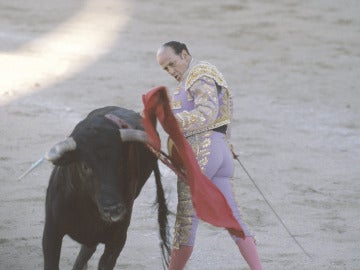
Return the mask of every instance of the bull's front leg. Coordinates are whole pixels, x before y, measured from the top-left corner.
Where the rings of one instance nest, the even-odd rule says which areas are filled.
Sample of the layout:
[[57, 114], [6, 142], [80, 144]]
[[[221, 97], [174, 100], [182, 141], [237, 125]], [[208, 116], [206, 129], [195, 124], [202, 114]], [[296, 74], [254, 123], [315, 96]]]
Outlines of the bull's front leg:
[[81, 249], [77, 257], [74, 265], [72, 269], [73, 270], [83, 270], [87, 269], [87, 263], [88, 261], [96, 250], [96, 245], [90, 247], [83, 245], [82, 244]]
[[119, 257], [120, 253], [122, 250], [126, 241], [127, 233], [128, 232], [124, 232], [124, 234], [120, 237], [122, 238], [116, 238], [114, 239], [116, 240], [109, 244], [106, 244], [105, 247], [104, 252], [100, 259], [99, 263], [98, 270], [110, 270], [114, 269], [116, 262], [117, 258]]
[[43, 233], [42, 245], [43, 249], [44, 261], [44, 270], [57, 270], [59, 269], [59, 265], [60, 255], [62, 243], [63, 235], [59, 234], [55, 227], [51, 225], [49, 221], [46, 221]]

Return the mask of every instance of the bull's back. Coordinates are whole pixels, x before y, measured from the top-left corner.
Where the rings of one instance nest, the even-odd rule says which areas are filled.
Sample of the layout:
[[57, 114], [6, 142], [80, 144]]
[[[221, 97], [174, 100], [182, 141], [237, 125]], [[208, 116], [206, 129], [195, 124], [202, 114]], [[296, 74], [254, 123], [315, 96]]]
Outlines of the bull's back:
[[99, 108], [94, 110], [88, 114], [87, 118], [91, 118], [97, 116], [104, 116], [108, 114], [113, 114], [123, 120], [133, 128], [135, 129], [144, 130], [142, 123], [142, 118], [140, 114], [132, 110], [127, 109], [125, 108], [114, 106], [107, 106], [105, 107]]

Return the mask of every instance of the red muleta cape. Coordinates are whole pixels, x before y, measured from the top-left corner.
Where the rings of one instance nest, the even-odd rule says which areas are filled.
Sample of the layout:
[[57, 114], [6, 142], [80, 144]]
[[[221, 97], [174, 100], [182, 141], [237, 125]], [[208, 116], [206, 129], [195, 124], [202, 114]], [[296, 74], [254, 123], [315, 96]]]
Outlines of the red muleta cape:
[[181, 164], [186, 173], [186, 180], [189, 186], [190, 186], [192, 201], [198, 217], [204, 221], [218, 227], [224, 227], [232, 234], [244, 238], [245, 236], [243, 230], [238, 222], [233, 215], [232, 211], [225, 198], [219, 189], [202, 173], [191, 147], [179, 128], [177, 121], [171, 109], [167, 91], [164, 86], [159, 86], [144, 94], [142, 98], [144, 106], [143, 117], [143, 123], [145, 130], [149, 137], [154, 148], [159, 152], [161, 148], [161, 142], [156, 130], [156, 124], [158, 119], [164, 130], [174, 142], [175, 147], [174, 151], [177, 151], [173, 157], [181, 160], [176, 160], [174, 166]]

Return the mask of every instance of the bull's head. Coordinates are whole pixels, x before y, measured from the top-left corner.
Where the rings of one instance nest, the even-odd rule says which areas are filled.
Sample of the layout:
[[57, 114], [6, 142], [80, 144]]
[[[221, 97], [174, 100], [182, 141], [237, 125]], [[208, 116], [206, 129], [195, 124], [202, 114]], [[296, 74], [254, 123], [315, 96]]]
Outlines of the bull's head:
[[45, 157], [55, 165], [63, 166], [69, 172], [66, 177], [71, 179], [66, 179], [66, 181], [70, 181], [72, 185], [87, 192], [96, 205], [100, 214], [102, 219], [108, 222], [116, 222], [122, 219], [126, 215], [128, 207], [126, 199], [128, 195], [129, 183], [128, 179], [123, 180], [124, 176], [124, 168], [124, 162], [127, 162], [123, 154], [124, 146], [126, 142], [136, 142], [147, 143], [147, 137], [145, 132], [137, 129], [118, 129], [119, 133], [112, 129], [98, 130], [91, 137], [87, 131], [86, 136], [79, 136], [79, 132], [73, 132], [71, 136], [64, 140], [54, 145], [47, 153]]

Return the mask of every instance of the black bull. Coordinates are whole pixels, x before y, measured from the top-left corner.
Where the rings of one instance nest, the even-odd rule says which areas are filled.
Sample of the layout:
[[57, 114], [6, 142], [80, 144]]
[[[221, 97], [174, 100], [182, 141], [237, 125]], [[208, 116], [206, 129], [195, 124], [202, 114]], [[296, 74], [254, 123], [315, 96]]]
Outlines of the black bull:
[[[156, 157], [145, 145], [139, 133], [143, 135], [140, 115], [130, 110], [117, 107], [105, 107], [93, 111], [82, 121], [78, 123], [69, 137], [64, 141], [57, 144], [48, 152], [46, 157], [55, 165], [50, 178], [46, 196], [46, 212], [43, 239], [44, 269], [59, 269], [59, 264], [62, 240], [65, 235], [69, 235], [73, 239], [82, 244], [73, 269], [86, 269], [87, 263], [95, 251], [98, 244], [102, 243], [106, 246], [99, 262], [98, 269], [113, 269], [119, 255], [125, 244], [134, 201], [152, 172], [154, 172], [157, 190], [158, 216], [159, 228], [163, 258], [166, 264], [169, 250], [167, 216], [168, 212]], [[123, 130], [135, 133], [126, 138], [119, 136]]]

